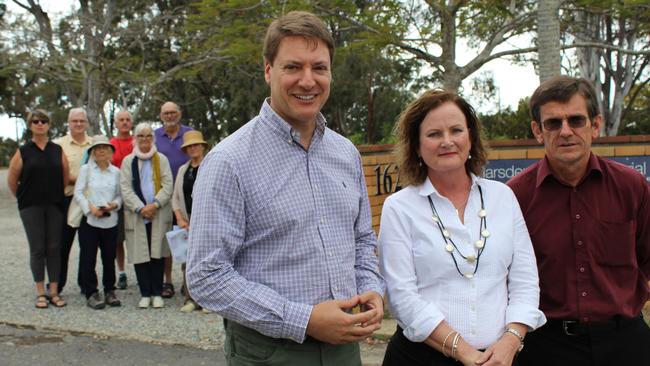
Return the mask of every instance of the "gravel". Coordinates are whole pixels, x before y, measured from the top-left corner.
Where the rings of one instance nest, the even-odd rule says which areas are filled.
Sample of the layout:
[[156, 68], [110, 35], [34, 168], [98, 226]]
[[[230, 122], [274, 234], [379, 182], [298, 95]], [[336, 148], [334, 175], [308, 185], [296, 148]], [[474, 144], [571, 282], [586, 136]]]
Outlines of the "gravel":
[[[75, 239], [69, 262], [68, 283], [62, 294], [68, 304], [65, 308], [56, 308], [50, 304], [49, 309], [36, 309], [34, 305], [36, 293], [29, 265], [29, 251], [25, 233], [18, 215], [16, 200], [10, 193], [5, 182], [7, 171], [3, 169], [0, 173], [0, 246], [2, 252], [0, 259], [1, 276], [0, 285], [0, 323], [28, 326], [45, 329], [60, 330], [69, 332], [141, 341], [157, 344], [173, 344], [184, 345], [206, 349], [217, 349], [223, 345], [224, 337], [222, 318], [215, 314], [205, 314], [199, 311], [187, 314], [179, 311], [183, 300], [179, 290], [182, 283], [182, 274], [178, 265], [173, 268], [174, 282], [177, 292], [173, 298], [165, 300], [165, 309], [137, 309], [137, 303], [140, 298], [133, 266], [127, 264], [128, 289], [115, 291], [123, 306], [99, 310], [90, 309], [85, 304], [85, 297], [80, 294], [77, 284], [77, 267], [79, 251], [78, 243]], [[98, 257], [97, 272], [101, 283], [101, 262]]]

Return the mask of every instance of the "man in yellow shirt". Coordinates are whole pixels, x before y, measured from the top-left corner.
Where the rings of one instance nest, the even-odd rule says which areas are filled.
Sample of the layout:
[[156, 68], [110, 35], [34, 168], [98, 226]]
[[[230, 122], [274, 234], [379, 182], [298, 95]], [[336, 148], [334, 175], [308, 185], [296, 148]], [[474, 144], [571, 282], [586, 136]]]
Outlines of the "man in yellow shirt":
[[65, 188], [65, 197], [63, 209], [63, 215], [64, 219], [62, 231], [61, 246], [61, 272], [58, 284], [58, 293], [61, 293], [66, 283], [67, 277], [69, 256], [72, 245], [77, 229], [68, 225], [66, 220], [70, 204], [73, 198], [74, 188], [81, 164], [84, 152], [92, 143], [92, 139], [86, 132], [88, 127], [88, 123], [86, 111], [82, 108], [73, 108], [69, 111], [68, 120], [68, 134], [62, 137], [55, 139], [54, 143], [60, 145], [69, 163], [69, 183]]

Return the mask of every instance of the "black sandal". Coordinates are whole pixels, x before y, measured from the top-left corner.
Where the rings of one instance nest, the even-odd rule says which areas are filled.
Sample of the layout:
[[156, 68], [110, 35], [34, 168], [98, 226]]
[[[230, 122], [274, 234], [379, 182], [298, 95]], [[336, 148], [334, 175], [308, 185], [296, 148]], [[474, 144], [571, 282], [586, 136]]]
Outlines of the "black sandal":
[[38, 295], [37, 298], [35, 305], [36, 308], [39, 309], [47, 309], [49, 305], [49, 301], [46, 295]]
[[175, 292], [173, 284], [169, 283], [163, 283], [161, 296], [164, 298], [170, 298], [174, 296], [175, 294]]
[[63, 298], [58, 295], [57, 295], [50, 297], [50, 303], [56, 307], [59, 308], [65, 307], [67, 304]]

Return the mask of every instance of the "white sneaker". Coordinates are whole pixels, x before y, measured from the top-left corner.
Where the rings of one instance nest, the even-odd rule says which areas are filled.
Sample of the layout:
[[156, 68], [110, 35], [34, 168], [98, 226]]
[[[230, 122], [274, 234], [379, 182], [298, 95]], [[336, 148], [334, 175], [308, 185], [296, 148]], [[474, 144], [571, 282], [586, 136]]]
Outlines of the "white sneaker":
[[196, 309], [196, 306], [194, 302], [190, 300], [185, 304], [185, 305], [181, 307], [180, 311], [186, 313], [190, 313]]
[[149, 308], [151, 302], [151, 298], [149, 297], [142, 297], [138, 304], [138, 306], [140, 309], [144, 309]]
[[163, 308], [164, 306], [164, 301], [161, 296], [154, 296], [153, 299], [153, 308]]

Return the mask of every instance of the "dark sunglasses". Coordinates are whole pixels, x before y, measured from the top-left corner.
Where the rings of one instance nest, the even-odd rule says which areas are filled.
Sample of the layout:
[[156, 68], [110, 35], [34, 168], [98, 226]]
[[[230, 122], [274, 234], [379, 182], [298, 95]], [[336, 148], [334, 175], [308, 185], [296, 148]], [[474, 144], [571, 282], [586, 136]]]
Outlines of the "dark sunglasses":
[[[574, 116], [569, 116], [567, 119], [568, 126], [572, 129], [583, 128], [587, 123], [588, 117], [581, 115], [576, 115]], [[542, 122], [543, 127], [548, 131], [553, 131], [561, 129], [563, 124], [564, 119], [556, 118], [549, 118]]]
[[31, 122], [33, 124], [49, 124], [49, 120], [43, 119], [32, 119]]

